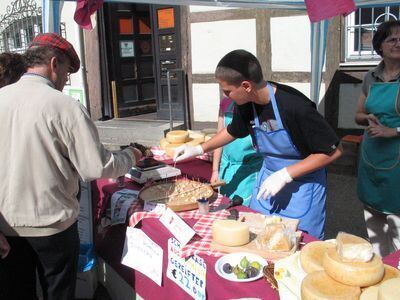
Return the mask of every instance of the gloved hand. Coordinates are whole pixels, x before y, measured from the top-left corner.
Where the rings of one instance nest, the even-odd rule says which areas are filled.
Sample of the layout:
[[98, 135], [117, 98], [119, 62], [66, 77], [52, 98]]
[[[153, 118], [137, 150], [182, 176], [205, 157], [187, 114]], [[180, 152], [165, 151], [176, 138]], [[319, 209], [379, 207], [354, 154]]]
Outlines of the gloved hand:
[[270, 195], [275, 196], [286, 184], [291, 182], [293, 179], [288, 172], [286, 168], [284, 168], [272, 174], [264, 180], [260, 187], [259, 192], [257, 196], [258, 201], [261, 197], [266, 200]]
[[203, 154], [204, 152], [200, 144], [194, 147], [184, 144], [176, 148], [175, 151], [173, 160], [176, 162], [177, 162], [193, 157]]

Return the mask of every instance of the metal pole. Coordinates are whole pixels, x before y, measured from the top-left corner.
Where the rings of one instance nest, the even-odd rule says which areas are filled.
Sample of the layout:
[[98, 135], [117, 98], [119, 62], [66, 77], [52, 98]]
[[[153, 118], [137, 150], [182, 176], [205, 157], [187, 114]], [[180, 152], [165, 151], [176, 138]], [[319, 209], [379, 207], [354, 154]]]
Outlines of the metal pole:
[[167, 81], [168, 99], [169, 106], [170, 122], [170, 131], [174, 130], [173, 129], [173, 120], [172, 109], [171, 88], [170, 75], [170, 71], [168, 70], [166, 74], [167, 76]]

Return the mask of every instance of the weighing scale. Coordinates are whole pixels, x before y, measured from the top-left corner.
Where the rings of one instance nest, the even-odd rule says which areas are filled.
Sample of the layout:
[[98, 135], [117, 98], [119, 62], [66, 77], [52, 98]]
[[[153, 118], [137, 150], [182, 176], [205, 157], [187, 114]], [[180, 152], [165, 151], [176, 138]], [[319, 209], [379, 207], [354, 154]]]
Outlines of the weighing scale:
[[164, 163], [156, 160], [152, 158], [146, 158], [143, 160], [139, 161], [137, 165], [130, 170], [125, 176], [133, 180], [138, 183], [142, 184], [150, 180], [156, 180], [165, 179], [181, 175], [180, 169], [175, 168]]

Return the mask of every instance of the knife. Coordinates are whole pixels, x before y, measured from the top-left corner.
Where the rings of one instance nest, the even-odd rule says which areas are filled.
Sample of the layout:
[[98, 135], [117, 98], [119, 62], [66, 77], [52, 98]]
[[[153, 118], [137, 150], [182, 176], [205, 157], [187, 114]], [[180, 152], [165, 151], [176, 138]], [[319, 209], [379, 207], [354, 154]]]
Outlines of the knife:
[[232, 200], [228, 203], [224, 204], [221, 204], [216, 207], [210, 207], [210, 212], [214, 212], [226, 209], [228, 209], [233, 207], [238, 206], [243, 204], [243, 198], [237, 195], [235, 195]]

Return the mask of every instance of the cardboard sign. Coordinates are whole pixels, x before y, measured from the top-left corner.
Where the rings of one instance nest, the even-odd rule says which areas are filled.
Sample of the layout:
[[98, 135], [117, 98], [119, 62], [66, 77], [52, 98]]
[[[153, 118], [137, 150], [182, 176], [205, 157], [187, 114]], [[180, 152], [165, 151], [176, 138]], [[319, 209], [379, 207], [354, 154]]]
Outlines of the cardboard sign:
[[162, 248], [149, 238], [142, 230], [135, 228], [127, 227], [126, 235], [121, 263], [138, 271], [147, 276], [161, 287], [162, 281], [162, 272], [163, 252]]
[[206, 265], [203, 259], [195, 254], [186, 260], [180, 257], [181, 244], [175, 238], [170, 238], [168, 241], [168, 260], [167, 277], [173, 281], [191, 296], [195, 299], [202, 300], [206, 300]]
[[187, 244], [190, 240], [195, 234], [195, 231], [188, 225], [175, 213], [169, 208], [167, 208], [163, 214], [161, 216], [159, 220], [174, 236], [180, 243], [182, 247]]
[[127, 213], [132, 202], [136, 200], [139, 192], [127, 189], [123, 189], [113, 194], [111, 200], [111, 225], [119, 224], [127, 222], [126, 221]]

